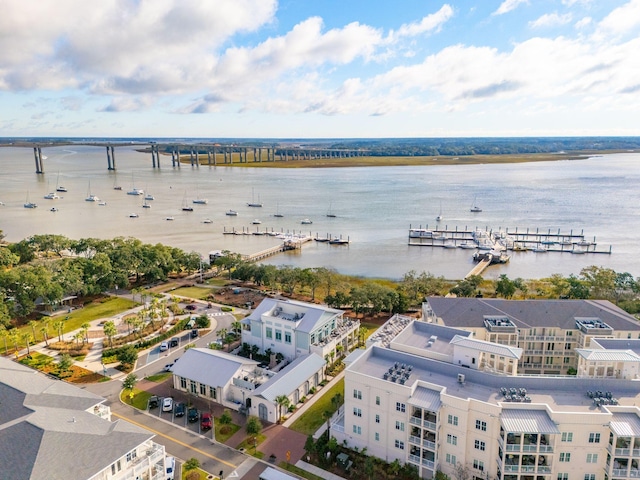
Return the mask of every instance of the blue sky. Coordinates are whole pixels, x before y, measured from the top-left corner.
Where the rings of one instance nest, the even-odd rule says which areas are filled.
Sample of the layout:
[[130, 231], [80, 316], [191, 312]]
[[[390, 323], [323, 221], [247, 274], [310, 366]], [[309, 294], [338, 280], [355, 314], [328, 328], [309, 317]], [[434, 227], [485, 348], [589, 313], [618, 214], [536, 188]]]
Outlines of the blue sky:
[[1, 0], [0, 25], [0, 136], [235, 137], [263, 138], [272, 137], [395, 137], [640, 135], [640, 0], [488, 0], [440, 2], [429, 0]]

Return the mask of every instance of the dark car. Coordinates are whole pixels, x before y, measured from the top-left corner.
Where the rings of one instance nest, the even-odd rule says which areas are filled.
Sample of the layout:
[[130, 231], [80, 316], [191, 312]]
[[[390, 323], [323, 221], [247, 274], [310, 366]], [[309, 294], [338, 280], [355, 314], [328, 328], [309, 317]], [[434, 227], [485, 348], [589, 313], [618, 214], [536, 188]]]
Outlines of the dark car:
[[179, 339], [175, 337], [170, 339], [170, 347], [177, 347], [179, 344]]
[[186, 306], [185, 309], [190, 310], [188, 311], [193, 311], [197, 309], [197, 306], [192, 304], [190, 304]]
[[157, 408], [159, 405], [159, 399], [158, 397], [154, 395], [149, 398], [148, 405], [149, 409], [153, 408]]
[[191, 334], [191, 338], [197, 338], [199, 334], [198, 335], [198, 330], [196, 329], [192, 329]]
[[176, 403], [175, 407], [174, 414], [176, 417], [181, 417], [185, 415], [186, 407], [186, 405], [185, 404], [180, 402], [181, 403]]
[[213, 424], [212, 419], [211, 413], [207, 412], [206, 412], [202, 414], [201, 425], [201, 429], [203, 430], [207, 430], [211, 429]]
[[188, 411], [188, 421], [191, 423], [197, 422], [199, 417], [198, 411], [197, 408], [190, 408]]

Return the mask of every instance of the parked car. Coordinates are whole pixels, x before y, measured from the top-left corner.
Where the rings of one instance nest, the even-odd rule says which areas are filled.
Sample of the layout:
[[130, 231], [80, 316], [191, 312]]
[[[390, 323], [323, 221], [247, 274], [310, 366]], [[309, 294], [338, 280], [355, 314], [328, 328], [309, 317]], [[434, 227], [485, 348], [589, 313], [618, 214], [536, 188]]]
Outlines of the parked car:
[[173, 409], [173, 399], [170, 397], [165, 397], [163, 401], [162, 407], [162, 411], [165, 412], [171, 412]]
[[174, 415], [177, 417], [181, 417], [185, 415], [186, 407], [185, 403], [180, 402], [175, 404], [175, 406]]
[[174, 480], [175, 468], [175, 457], [166, 457], [165, 463], [166, 469], [166, 476], [167, 480]]
[[173, 366], [173, 363], [170, 363], [165, 365], [163, 370], [166, 372], [170, 372]]
[[197, 338], [199, 334], [197, 329], [192, 329], [191, 334], [191, 338]]
[[171, 337], [170, 343], [170, 347], [177, 347], [179, 344], [179, 339], [176, 337], [172, 338]]
[[212, 419], [211, 413], [207, 412], [202, 413], [201, 424], [201, 429], [203, 430], [207, 430], [211, 429], [213, 424]]
[[191, 423], [193, 423], [197, 421], [199, 417], [197, 408], [190, 408], [188, 411], [188, 421]]
[[148, 404], [148, 408], [150, 409], [155, 408], [159, 406], [159, 399], [158, 397], [154, 395], [149, 398]]
[[190, 310], [188, 311], [193, 311], [197, 309], [197, 306], [193, 304], [190, 304], [186, 306], [185, 309]]
[[165, 341], [163, 341], [160, 346], [160, 351], [162, 352], [168, 350], [169, 347], [167, 342]]

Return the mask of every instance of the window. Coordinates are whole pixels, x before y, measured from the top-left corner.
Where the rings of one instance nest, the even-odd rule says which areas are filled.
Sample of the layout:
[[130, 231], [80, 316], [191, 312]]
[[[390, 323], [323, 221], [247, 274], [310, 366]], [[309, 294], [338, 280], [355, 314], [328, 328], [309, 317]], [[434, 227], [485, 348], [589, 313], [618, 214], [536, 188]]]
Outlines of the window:
[[353, 413], [355, 416], [362, 417], [362, 413], [360, 408], [353, 407]]
[[267, 339], [272, 339], [273, 337], [273, 331], [271, 327], [266, 327], [266, 329], [265, 334]]
[[599, 443], [600, 441], [600, 433], [590, 433], [589, 436], [589, 443]]
[[564, 442], [572, 442], [573, 434], [572, 432], [563, 432], [561, 436], [561, 441]]
[[553, 363], [553, 357], [545, 357], [545, 364], [548, 365], [552, 365]]
[[375, 432], [375, 441], [379, 441], [380, 440], [380, 436], [378, 432]]
[[360, 400], [362, 399], [362, 392], [360, 390], [354, 389], [353, 393], [353, 397]]
[[401, 450], [404, 450], [404, 442], [399, 440], [395, 440], [395, 447]]
[[598, 454], [587, 454], [587, 463], [597, 463], [598, 459]]
[[278, 330], [276, 330], [275, 333], [275, 340], [281, 342], [282, 340], [282, 331]]
[[202, 395], [206, 395], [206, 385], [204, 384], [200, 384], [200, 394]]
[[186, 389], [187, 387], [187, 382], [186, 378], [182, 377], [181, 376], [180, 381], [181, 388]]
[[558, 473], [557, 478], [557, 480], [568, 480], [568, 473]]
[[449, 434], [447, 434], [447, 443], [454, 445], [457, 445], [457, 436]]
[[396, 421], [395, 426], [396, 430], [404, 431], [405, 427], [405, 426], [404, 422]]
[[563, 362], [565, 364], [569, 364], [571, 362], [571, 358], [569, 357], [564, 357]]
[[456, 465], [457, 461], [456, 456], [447, 453], [446, 456], [446, 463], [453, 464], [451, 465]]
[[561, 452], [559, 456], [559, 461], [562, 462], [570, 462], [571, 453], [569, 453]]
[[290, 344], [291, 344], [291, 333], [289, 332], [285, 332], [285, 343]]
[[594, 480], [596, 479], [596, 475], [594, 474], [585, 474], [584, 476], [584, 480]]
[[458, 417], [450, 414], [448, 416], [448, 421], [447, 419], [448, 424], [450, 424], [456, 426], [458, 425]]
[[356, 425], [353, 425], [353, 433], [360, 435], [361, 433], [361, 427]]
[[381, 415], [377, 414], [375, 416], [375, 422], [379, 424], [380, 422], [380, 416]]
[[486, 445], [484, 441], [475, 440], [474, 444], [474, 448], [483, 451], [485, 451]]
[[217, 397], [217, 392], [215, 387], [210, 387], [209, 390], [209, 396], [214, 399], [218, 398]]
[[406, 410], [406, 406], [404, 403], [396, 402], [396, 410], [400, 412], [405, 412]]
[[191, 393], [196, 394], [197, 392], [197, 384], [194, 380], [190, 380], [190, 389]]
[[377, 406], [378, 404], [378, 407], [381, 403], [381, 401], [380, 396], [376, 396], [376, 402], [375, 402]]
[[476, 420], [476, 423], [475, 428], [482, 431], [487, 431], [487, 423], [484, 421]]
[[481, 461], [474, 459], [473, 464], [473, 468], [478, 470], [480, 471], [484, 471], [484, 463]]
[[134, 450], [131, 452], [127, 453], [126, 458], [127, 461], [130, 461], [136, 458], [137, 458], [137, 452], [138, 451]]

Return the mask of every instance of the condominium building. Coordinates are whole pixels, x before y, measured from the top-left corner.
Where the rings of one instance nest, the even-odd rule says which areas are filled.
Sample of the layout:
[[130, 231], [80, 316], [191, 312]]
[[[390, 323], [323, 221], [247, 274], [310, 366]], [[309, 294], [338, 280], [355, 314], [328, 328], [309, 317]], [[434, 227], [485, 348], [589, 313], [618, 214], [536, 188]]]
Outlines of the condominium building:
[[[385, 344], [374, 344], [365, 350], [356, 351], [346, 359], [344, 406], [331, 425], [331, 434], [349, 447], [366, 448], [367, 453], [389, 462], [396, 460], [415, 466], [422, 478], [433, 478], [438, 469], [453, 479], [462, 477], [475, 480], [610, 480], [640, 478], [640, 381], [637, 376], [594, 376], [520, 375], [517, 368], [525, 352], [516, 344], [494, 343], [498, 316], [513, 322], [514, 308], [509, 315], [494, 305], [488, 314], [475, 302], [468, 304], [471, 316], [481, 315], [483, 325], [470, 330], [417, 321], [408, 324], [396, 337]], [[580, 324], [596, 317], [592, 308], [601, 308], [600, 320], [613, 323], [603, 312], [622, 318], [629, 328], [632, 321], [616, 309], [596, 302], [593, 306], [585, 305], [574, 310]], [[622, 345], [615, 345], [608, 349], [594, 343], [593, 348], [608, 351], [622, 370], [629, 371], [637, 360], [633, 355], [621, 356]], [[592, 345], [578, 325], [569, 330], [576, 333], [576, 344]], [[434, 318], [449, 317], [436, 305], [430, 313]], [[530, 324], [528, 328], [543, 328]]]
[[257, 346], [261, 353], [267, 352], [280, 353], [289, 361], [299, 356], [313, 353], [322, 358], [335, 358], [341, 351], [346, 352], [357, 343], [357, 337], [360, 324], [359, 320], [346, 318], [343, 311], [315, 304], [296, 301], [268, 298], [263, 300], [251, 314], [243, 320], [242, 342]]
[[473, 338], [520, 348], [522, 352], [518, 367], [521, 374], [566, 374], [577, 369], [579, 361], [578, 349], [589, 349], [593, 338], [640, 339], [640, 324], [634, 317], [607, 301], [601, 300], [531, 300], [519, 301], [498, 299], [429, 297], [423, 304], [423, 321], [448, 326], [471, 332]]
[[141, 428], [122, 420], [110, 421], [110, 409], [103, 403], [105, 399], [61, 381], [52, 379], [27, 367], [0, 356], [0, 454], [0, 478], [30, 480], [165, 480], [165, 447], [152, 441], [153, 434]]

